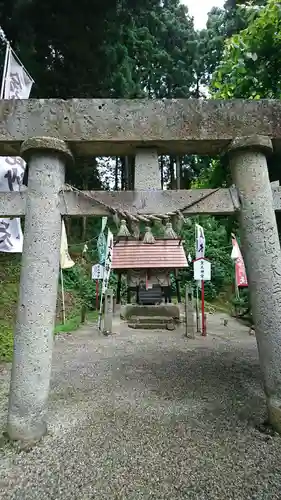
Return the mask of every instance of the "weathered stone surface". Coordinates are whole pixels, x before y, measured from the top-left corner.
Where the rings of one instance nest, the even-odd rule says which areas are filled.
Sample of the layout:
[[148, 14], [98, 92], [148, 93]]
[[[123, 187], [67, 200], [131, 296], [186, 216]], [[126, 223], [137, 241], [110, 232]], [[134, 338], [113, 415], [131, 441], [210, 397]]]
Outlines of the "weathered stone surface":
[[35, 136], [49, 136], [66, 140], [74, 154], [87, 155], [122, 155], [134, 153], [136, 148], [145, 146], [158, 149], [158, 153], [177, 154], [219, 154], [236, 137], [258, 134], [271, 137], [276, 148], [281, 148], [281, 102], [277, 100], [237, 100], [223, 101], [188, 99], [156, 100], [131, 100], [89, 99], [57, 100], [31, 99], [29, 100], [4, 100], [0, 102], [0, 155], [18, 155], [22, 142]]
[[273, 149], [272, 142], [270, 137], [262, 135], [254, 135], [246, 137], [243, 136], [234, 138], [230, 145], [230, 150], [233, 154], [234, 151], [242, 151], [246, 149], [256, 152], [260, 151], [267, 155], [272, 153]]
[[[125, 210], [132, 214], [136, 213], [147, 214], [164, 214], [171, 211], [180, 210], [186, 215], [199, 213], [218, 214], [231, 214], [235, 211], [234, 208], [233, 198], [229, 189], [221, 189], [217, 190], [207, 189], [198, 189], [194, 190], [169, 190], [163, 191], [159, 190], [143, 191], [105, 191], [85, 192], [86, 196], [80, 194], [69, 192], [64, 193], [64, 201], [61, 205], [63, 213], [70, 215], [108, 215], [109, 212], [106, 206], [110, 206], [118, 210]], [[100, 201], [100, 205], [96, 204]], [[281, 206], [280, 201], [278, 206]]]
[[135, 189], [140, 190], [157, 190], [161, 189], [161, 176], [159, 167], [158, 156], [157, 150], [140, 149], [136, 151], [135, 164]]
[[176, 329], [176, 326], [174, 322], [164, 322], [166, 321], [152, 322], [151, 323], [150, 318], [147, 318], [146, 322], [141, 323], [135, 322], [128, 322], [128, 327], [130, 328], [142, 330], [167, 330], [172, 331]]
[[51, 151], [55, 152], [57, 156], [62, 155], [65, 163], [69, 162], [73, 162], [73, 157], [71, 152], [66, 143], [58, 138], [52, 137], [43, 137], [32, 137], [28, 139], [22, 144], [20, 152], [21, 157], [28, 161], [33, 155], [39, 153], [37, 152]]
[[29, 163], [30, 175], [29, 186], [26, 195], [26, 207], [25, 228], [18, 309], [14, 340], [14, 350], [8, 418], [8, 432], [11, 439], [27, 442], [32, 442], [42, 437], [46, 430], [45, 415], [49, 389], [52, 358], [53, 336], [56, 308], [59, 266], [61, 231], [61, 221], [59, 191], [64, 182], [64, 176], [65, 170], [60, 147], [57, 155], [53, 150], [32, 156]]
[[178, 305], [172, 304], [164, 304], [153, 306], [144, 306], [131, 304], [127, 304], [121, 308], [120, 314], [121, 318], [128, 320], [134, 317], [145, 317], [150, 318], [154, 317], [173, 318], [178, 321], [180, 320], [180, 309]]
[[[66, 192], [60, 195], [60, 210], [62, 215], [74, 216], [83, 215], [102, 216], [111, 214], [111, 211], [105, 206], [110, 206], [116, 209], [125, 210], [133, 214], [137, 212], [144, 214], [159, 214], [180, 209], [185, 215], [196, 214], [223, 214], [228, 215], [239, 209], [239, 204], [236, 206], [233, 194], [228, 189], [222, 188], [218, 190], [204, 190], [154, 191], [153, 193], [142, 191], [121, 191], [117, 192], [99, 191], [86, 192], [86, 197], [78, 193], [70, 192]], [[21, 216], [25, 214], [26, 196], [26, 192], [14, 192], [8, 193], [0, 192], [0, 215], [3, 217]], [[272, 191], [274, 208], [276, 212], [281, 212], [281, 188], [278, 186], [272, 186]], [[236, 195], [236, 203], [238, 199]]]
[[243, 149], [234, 147], [234, 151], [230, 153], [230, 160], [235, 183], [239, 191], [241, 200], [240, 217], [242, 233], [241, 235], [250, 290], [253, 315], [262, 373], [270, 419], [276, 429], [281, 433], [281, 255], [279, 238], [273, 206], [272, 191], [269, 180], [266, 158], [263, 152], [265, 141], [262, 137], [259, 145], [256, 136], [252, 142], [248, 139]]
[[108, 289], [105, 294], [104, 299], [104, 314], [103, 329], [102, 327], [103, 332], [107, 334], [111, 334], [112, 332], [113, 312], [113, 291], [112, 289]]

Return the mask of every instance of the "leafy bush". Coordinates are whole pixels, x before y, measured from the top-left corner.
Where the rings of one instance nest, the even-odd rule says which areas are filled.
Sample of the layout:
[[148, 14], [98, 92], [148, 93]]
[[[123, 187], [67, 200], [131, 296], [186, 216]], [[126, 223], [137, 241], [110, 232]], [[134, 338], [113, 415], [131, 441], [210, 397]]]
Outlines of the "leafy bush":
[[[206, 241], [206, 248], [205, 257], [211, 261], [211, 281], [205, 283], [205, 295], [207, 300], [213, 300], [224, 290], [226, 286], [233, 282], [234, 276], [234, 269], [233, 262], [230, 257], [232, 247], [228, 237], [224, 221], [214, 217], [206, 216], [208, 217], [197, 217], [192, 219], [192, 223], [184, 226], [181, 233], [181, 237], [183, 238], [186, 255], [190, 254], [193, 260], [195, 257], [195, 222], [201, 224], [204, 230]], [[189, 268], [180, 272], [181, 288], [181, 293], [183, 297], [186, 283], [190, 282], [196, 287], [193, 277], [193, 266], [191, 263]]]
[[249, 294], [249, 290], [247, 289], [241, 289], [239, 293], [239, 297], [234, 297], [232, 301], [232, 304], [234, 308], [235, 312], [238, 316], [244, 317], [246, 312], [248, 312], [247, 317], [251, 316], [250, 307]]
[[82, 306], [83, 306], [87, 309], [93, 309], [95, 302], [96, 295], [96, 291], [95, 282], [91, 279], [90, 272], [87, 266], [82, 264], [77, 263], [72, 269], [63, 270], [64, 284], [65, 289], [74, 291], [78, 296]]
[[[0, 360], [9, 361], [12, 359], [13, 347], [13, 328], [16, 315], [18, 297], [20, 273], [21, 256], [8, 254], [0, 254], [0, 348]], [[64, 279], [64, 286], [66, 291], [71, 292], [68, 294], [72, 300], [68, 304], [66, 300], [66, 307], [70, 316], [79, 314], [82, 305], [87, 309], [91, 309], [95, 303], [95, 285], [90, 278], [90, 271], [83, 265], [78, 263], [71, 269], [63, 271]]]
[[13, 349], [13, 330], [6, 325], [2, 325], [0, 322], [0, 360], [9, 361], [12, 359]]

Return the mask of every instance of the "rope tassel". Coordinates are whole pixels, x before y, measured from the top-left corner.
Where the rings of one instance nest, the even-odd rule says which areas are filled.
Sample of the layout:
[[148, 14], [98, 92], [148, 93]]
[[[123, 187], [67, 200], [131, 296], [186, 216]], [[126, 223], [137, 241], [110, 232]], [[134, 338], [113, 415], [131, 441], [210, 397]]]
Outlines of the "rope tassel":
[[145, 229], [145, 232], [143, 242], [147, 244], [151, 244], [155, 243], [155, 239], [152, 233], [151, 227], [147, 226]]
[[134, 238], [139, 239], [140, 235], [140, 230], [139, 223], [137, 222], [131, 222], [131, 226], [132, 234], [134, 237]]
[[122, 218], [120, 228], [118, 232], [117, 237], [129, 237], [130, 235], [130, 233], [128, 229], [126, 224], [126, 220]]
[[176, 229], [178, 233], [180, 233], [183, 227], [184, 223], [184, 216], [180, 213], [182, 212], [177, 212], [177, 214], [174, 218], [174, 226]]
[[118, 228], [120, 223], [120, 219], [117, 212], [114, 212], [113, 216], [113, 220], [115, 224], [117, 227]]
[[171, 222], [167, 222], [165, 229], [164, 236], [164, 238], [169, 239], [177, 239], [177, 236], [173, 229], [172, 224]]

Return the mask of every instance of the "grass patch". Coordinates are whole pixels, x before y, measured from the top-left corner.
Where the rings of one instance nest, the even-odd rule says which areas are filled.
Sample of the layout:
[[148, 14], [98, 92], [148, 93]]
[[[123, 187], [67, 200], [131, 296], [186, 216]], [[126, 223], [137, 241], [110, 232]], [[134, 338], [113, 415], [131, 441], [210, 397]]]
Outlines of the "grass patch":
[[215, 311], [220, 312], [231, 315], [232, 309], [232, 304], [228, 302], [223, 302], [215, 300], [216, 301], [210, 302], [212, 303], [207, 303], [207, 307], [213, 308]]
[[21, 260], [21, 255], [15, 254], [8, 254], [2, 253], [0, 256], [0, 360], [5, 361], [10, 361], [13, 353], [13, 332], [18, 296]]
[[[8, 362], [11, 361], [13, 353], [13, 333], [17, 310], [20, 277], [21, 259], [21, 255], [17, 254], [8, 254], [0, 253], [0, 361]], [[81, 299], [77, 290], [75, 290], [75, 282], [71, 288], [66, 287], [65, 294], [65, 301], [67, 324], [62, 325], [61, 302], [60, 292], [58, 295], [55, 334], [72, 332], [78, 329], [81, 323]], [[97, 319], [97, 313], [89, 312], [86, 316], [87, 320], [91, 321]]]
[[[81, 325], [81, 315], [77, 315], [72, 317], [68, 319], [67, 320], [65, 324], [60, 324], [56, 325], [55, 330], [55, 334], [64, 333], [68, 333], [76, 331]], [[90, 321], [90, 322], [94, 321], [98, 319], [98, 312], [96, 311], [90, 311], [92, 312], [87, 312], [86, 317], [86, 322]]]
[[11, 360], [12, 359], [13, 351], [13, 329], [8, 325], [1, 321], [0, 324], [0, 361], [4, 361], [7, 362]]

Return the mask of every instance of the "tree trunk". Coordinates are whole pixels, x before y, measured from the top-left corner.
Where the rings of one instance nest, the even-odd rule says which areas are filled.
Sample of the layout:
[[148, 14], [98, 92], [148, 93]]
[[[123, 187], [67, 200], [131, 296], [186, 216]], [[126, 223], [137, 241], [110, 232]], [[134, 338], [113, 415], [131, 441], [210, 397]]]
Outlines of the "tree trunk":
[[72, 219], [73, 218], [65, 216], [67, 217], [64, 218], [65, 225], [67, 237], [69, 240], [71, 235], [71, 230], [72, 226], [71, 223]]
[[121, 286], [122, 274], [120, 273], [118, 273], [117, 291], [116, 298], [116, 304], [118, 304], [118, 306], [121, 302]]
[[161, 155], [160, 160], [160, 165], [161, 181], [161, 188], [163, 191], [164, 187], [164, 162], [163, 155]]
[[174, 157], [172, 156], [170, 156], [169, 175], [170, 173], [170, 189], [172, 189], [173, 190], [175, 186], [175, 182], [174, 167]]
[[129, 180], [129, 157], [127, 156], [125, 157], [124, 166], [124, 189], [127, 190], [128, 190]]
[[118, 173], [119, 161], [118, 156], [116, 156], [115, 161], [115, 191], [118, 191], [119, 184]]
[[81, 307], [81, 323], [84, 324], [86, 320], [86, 305], [83, 304]]
[[125, 159], [123, 156], [121, 159], [121, 167], [120, 165], [121, 171], [121, 190], [124, 190], [126, 185], [125, 182]]
[[[83, 216], [82, 219], [82, 233], [81, 238], [83, 243], [86, 239], [87, 227], [87, 216]], [[88, 189], [88, 185], [86, 181], [84, 182], [83, 183], [83, 190], [87, 190]]]
[[128, 159], [129, 166], [128, 171], [128, 190], [134, 190], [134, 181], [135, 163], [135, 157], [133, 156], [129, 156]]
[[176, 188], [177, 190], [181, 189], [181, 160], [179, 156], [177, 156], [176, 159]]

